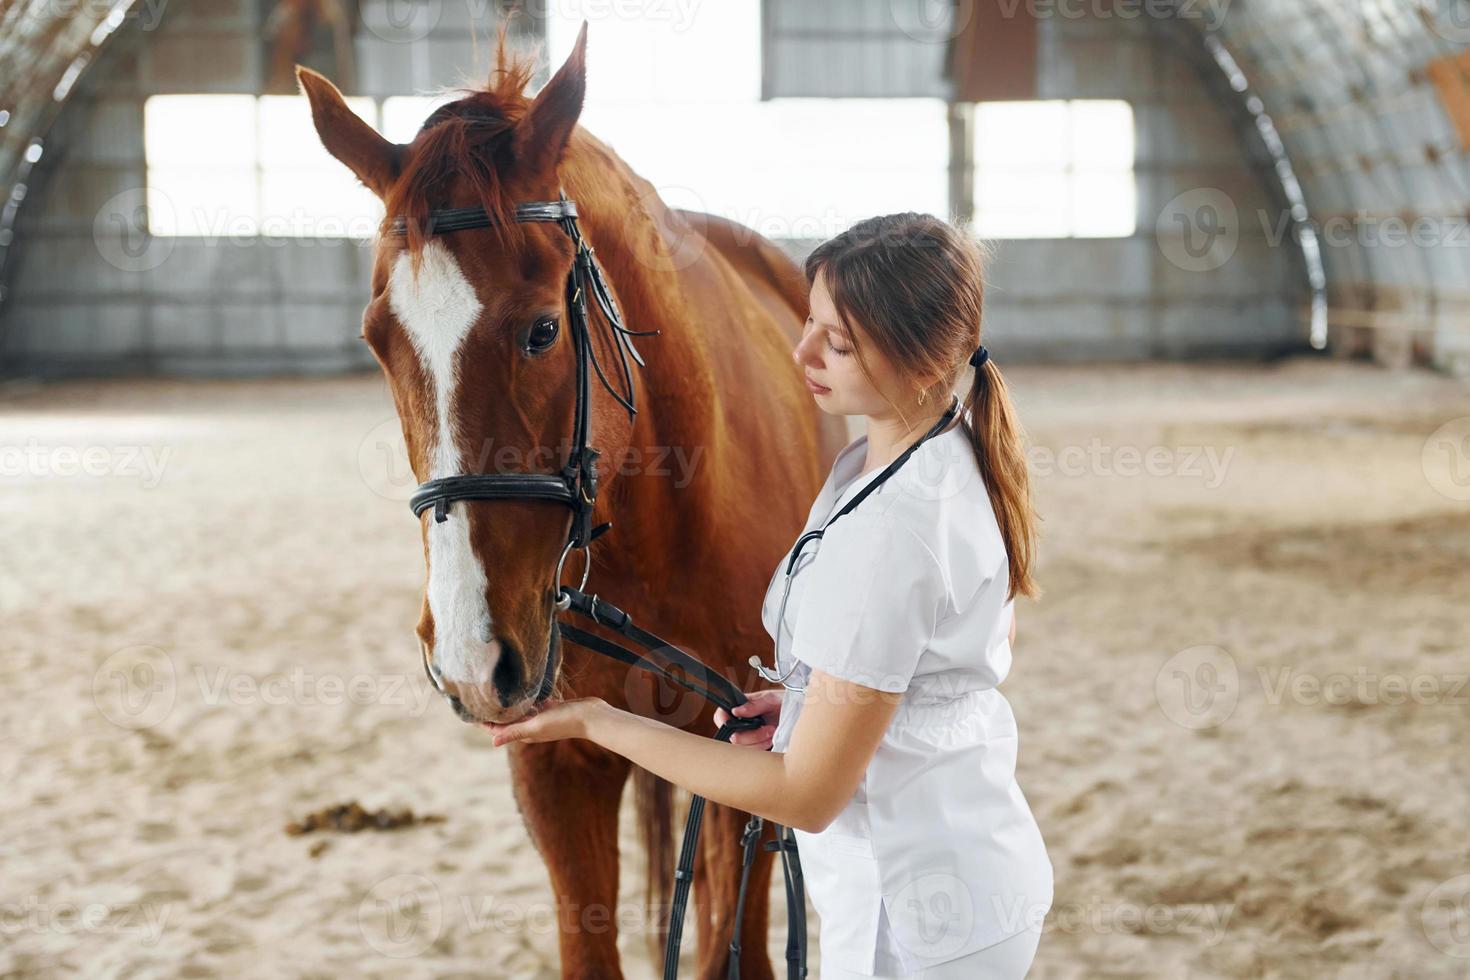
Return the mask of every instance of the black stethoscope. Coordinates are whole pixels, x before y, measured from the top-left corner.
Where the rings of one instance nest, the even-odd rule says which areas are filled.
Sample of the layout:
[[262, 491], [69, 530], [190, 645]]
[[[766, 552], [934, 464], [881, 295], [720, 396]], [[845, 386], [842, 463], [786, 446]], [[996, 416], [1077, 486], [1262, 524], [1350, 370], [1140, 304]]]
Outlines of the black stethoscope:
[[[922, 444], [945, 429], [957, 413], [960, 405], [959, 398], [955, 397], [950, 407], [929, 431], [886, 467], [878, 477], [867, 485], [847, 504], [820, 528], [805, 533], [798, 538], [786, 566], [782, 600], [776, 619], [775, 669], [766, 668], [757, 656], [750, 657], [748, 662], [768, 682], [779, 683], [788, 691], [803, 692], [806, 686], [797, 687], [785, 682], [795, 669], [798, 662], [793, 659], [792, 665], [784, 673], [776, 674], [780, 667], [781, 635], [784, 625], [784, 615], [795, 571], [808, 543], [822, 538], [828, 528], [840, 518], [853, 510], [904, 464]], [[816, 555], [805, 555], [809, 561], [815, 560]]]

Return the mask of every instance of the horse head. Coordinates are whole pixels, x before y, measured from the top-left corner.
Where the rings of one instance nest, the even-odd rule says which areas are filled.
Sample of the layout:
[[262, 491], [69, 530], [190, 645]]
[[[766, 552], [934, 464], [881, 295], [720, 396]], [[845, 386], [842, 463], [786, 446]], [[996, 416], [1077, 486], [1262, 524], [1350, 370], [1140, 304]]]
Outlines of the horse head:
[[[432, 112], [409, 144], [393, 144], [349, 110], [340, 92], [324, 77], [301, 67], [297, 72], [324, 147], [384, 202], [386, 217], [378, 238], [362, 333], [387, 379], [400, 419], [413, 472], [421, 483], [468, 473], [561, 474], [570, 463], [579, 398], [577, 333], [568, 281], [579, 253], [571, 232], [555, 220], [517, 221], [518, 203], [558, 200], [565, 185], [559, 172], [576, 130], [585, 88], [585, 22], [569, 57], [533, 100], [522, 93], [535, 69], [523, 58], [507, 58], [503, 25], [490, 83]], [[522, 716], [550, 692], [560, 673], [555, 618], [561, 567], [573, 530], [567, 507], [536, 499], [460, 499], [420, 515], [427, 572], [417, 633], [430, 678], [465, 720], [507, 722]], [[609, 459], [625, 450], [631, 437], [633, 413], [594, 384], [588, 387], [588, 439]], [[428, 216], [445, 208], [483, 208], [487, 225], [434, 235]], [[589, 332], [592, 357], [615, 357], [620, 339], [609, 330]]]

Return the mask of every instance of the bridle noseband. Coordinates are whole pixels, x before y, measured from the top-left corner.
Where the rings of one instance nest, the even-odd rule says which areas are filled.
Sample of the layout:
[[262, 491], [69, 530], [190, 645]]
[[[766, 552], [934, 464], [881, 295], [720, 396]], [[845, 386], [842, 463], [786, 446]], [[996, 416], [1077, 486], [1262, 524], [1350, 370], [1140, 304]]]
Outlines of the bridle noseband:
[[[558, 200], [518, 204], [514, 217], [517, 222], [557, 222], [575, 246], [575, 259], [566, 281], [566, 300], [576, 359], [576, 398], [572, 447], [564, 467], [556, 474], [505, 472], [451, 475], [419, 484], [409, 502], [416, 517], [432, 506], [436, 523], [446, 522], [452, 502], [472, 500], [542, 500], [562, 504], [572, 511], [572, 526], [556, 570], [557, 610], [565, 611], [571, 602], [560, 586], [562, 568], [571, 550], [584, 549], [584, 569], [580, 588], [585, 588], [591, 560], [585, 549], [612, 525], [591, 526], [599, 482], [595, 464], [601, 453], [587, 444], [590, 419], [589, 362], [606, 389], [628, 411], [630, 423], [637, 417], [635, 383], [627, 361], [630, 354], [640, 367], [645, 363], [629, 338], [656, 335], [661, 331], [638, 332], [627, 329], [590, 246], [579, 230], [577, 206], [561, 190]], [[615, 339], [627, 396], [620, 394], [605, 374], [592, 346], [587, 294], [592, 293]], [[496, 223], [482, 206], [431, 210], [425, 217], [426, 235], [491, 227]], [[390, 226], [393, 235], [406, 236], [408, 221], [399, 216]]]

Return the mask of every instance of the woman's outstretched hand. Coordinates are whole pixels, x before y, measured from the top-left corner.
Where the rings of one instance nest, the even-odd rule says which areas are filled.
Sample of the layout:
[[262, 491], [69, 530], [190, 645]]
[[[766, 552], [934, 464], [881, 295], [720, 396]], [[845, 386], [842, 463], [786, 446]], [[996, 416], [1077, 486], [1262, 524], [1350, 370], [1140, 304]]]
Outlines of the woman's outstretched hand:
[[[769, 749], [778, 723], [784, 692], [780, 690], [763, 690], [746, 693], [747, 702], [734, 708], [735, 717], [762, 716], [766, 723], [757, 729], [732, 732], [731, 744]], [[717, 730], [730, 720], [730, 714], [722, 708], [717, 708], [714, 717], [714, 723]]]
[[550, 700], [539, 708], [534, 708], [524, 717], [512, 723], [500, 724], [484, 722], [480, 725], [492, 732], [492, 743], [495, 747], [518, 741], [534, 743], [587, 737], [587, 721], [590, 713], [607, 705], [600, 698], [588, 697], [568, 701]]

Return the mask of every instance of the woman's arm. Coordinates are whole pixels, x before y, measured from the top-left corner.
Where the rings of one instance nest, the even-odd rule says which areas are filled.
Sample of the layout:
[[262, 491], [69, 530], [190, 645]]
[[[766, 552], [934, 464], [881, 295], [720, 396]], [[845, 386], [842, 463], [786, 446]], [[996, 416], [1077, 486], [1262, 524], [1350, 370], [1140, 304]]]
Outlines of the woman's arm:
[[688, 732], [602, 703], [588, 714], [585, 737], [699, 796], [811, 833], [819, 833], [841, 812], [855, 791], [903, 695], [876, 690], [814, 670], [810, 674], [801, 713], [786, 752], [752, 751]]
[[524, 720], [508, 725], [489, 725], [498, 745], [513, 741], [539, 742], [571, 737], [584, 737], [697, 795], [813, 834], [822, 831], [850, 801], [902, 697], [839, 679], [814, 668], [809, 675], [803, 707], [785, 754], [728, 744], [608, 705], [597, 697], [555, 704]]
[[1012, 615], [1012, 621], [1010, 628], [1008, 640], [1011, 645], [1014, 645], [1014, 643], [1016, 632], [1016, 618], [1013, 608]]
[[801, 829], [810, 828], [812, 807], [807, 803], [807, 794], [792, 788], [785, 754], [737, 746], [685, 731], [659, 721], [599, 702], [586, 718], [586, 738], [678, 786], [707, 799], [753, 813], [771, 821]]

